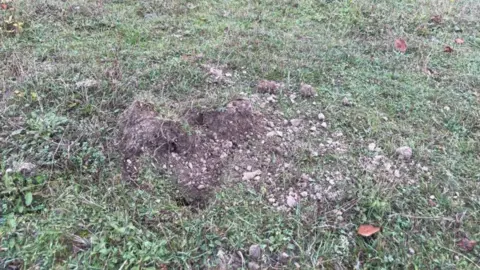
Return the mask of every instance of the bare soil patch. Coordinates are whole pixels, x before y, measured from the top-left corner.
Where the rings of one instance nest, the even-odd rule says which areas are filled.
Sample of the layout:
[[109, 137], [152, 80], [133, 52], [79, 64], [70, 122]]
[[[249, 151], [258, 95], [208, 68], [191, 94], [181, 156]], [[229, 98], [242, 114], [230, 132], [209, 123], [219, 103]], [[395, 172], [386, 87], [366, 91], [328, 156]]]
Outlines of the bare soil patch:
[[247, 98], [233, 100], [221, 109], [212, 111], [192, 110], [185, 113], [181, 120], [176, 121], [163, 119], [155, 112], [153, 105], [136, 101], [124, 112], [120, 120], [121, 136], [121, 149], [123, 156], [123, 177], [134, 182], [142, 165], [138, 164], [139, 157], [146, 154], [154, 158], [156, 166], [176, 181], [188, 204], [203, 205], [217, 187], [226, 186], [234, 186], [240, 182], [261, 192], [272, 206], [280, 210], [287, 210], [304, 200], [321, 201], [342, 199], [343, 195], [343, 184], [345, 180], [340, 172], [325, 172], [315, 175], [300, 171], [299, 163], [306, 162], [317, 163], [322, 156], [332, 154], [341, 155], [347, 151], [340, 132], [330, 134], [324, 117], [318, 118], [319, 112], [314, 112], [301, 118], [287, 119], [277, 107], [277, 97], [271, 94], [255, 94]]

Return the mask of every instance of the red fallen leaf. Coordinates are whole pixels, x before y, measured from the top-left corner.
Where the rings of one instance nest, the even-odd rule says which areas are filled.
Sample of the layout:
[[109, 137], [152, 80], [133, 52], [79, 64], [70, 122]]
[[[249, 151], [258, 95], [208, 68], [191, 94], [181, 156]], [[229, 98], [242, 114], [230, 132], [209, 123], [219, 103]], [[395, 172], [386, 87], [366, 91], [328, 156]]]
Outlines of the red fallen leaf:
[[451, 53], [454, 51], [453, 48], [452, 48], [449, 46], [445, 46], [444, 48], [444, 52]]
[[457, 246], [466, 251], [468, 251], [468, 252], [473, 250], [476, 244], [476, 241], [470, 240], [466, 237], [457, 242]]
[[455, 43], [459, 44], [463, 44], [464, 42], [464, 40], [460, 38], [456, 38], [458, 39], [455, 39]]
[[407, 44], [406, 44], [405, 40], [401, 39], [396, 39], [395, 42], [395, 48], [399, 51], [403, 53], [406, 52], [407, 48]]
[[362, 236], [367, 237], [368, 237], [380, 231], [380, 228], [372, 225], [364, 224], [365, 225], [360, 225], [360, 227], [358, 229], [357, 233]]
[[430, 198], [428, 202], [429, 206], [434, 207], [437, 205], [436, 202], [435, 202], [432, 200]]
[[8, 7], [9, 6], [5, 3], [1, 3], [0, 7], [1, 7], [2, 10], [6, 10]]

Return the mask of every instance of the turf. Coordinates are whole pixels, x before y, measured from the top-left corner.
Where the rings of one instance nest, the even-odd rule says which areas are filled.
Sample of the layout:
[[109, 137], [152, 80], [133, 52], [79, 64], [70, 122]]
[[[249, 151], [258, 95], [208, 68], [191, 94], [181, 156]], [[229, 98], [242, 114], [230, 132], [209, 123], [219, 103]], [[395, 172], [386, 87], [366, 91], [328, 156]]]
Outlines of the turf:
[[[296, 269], [480, 269], [479, 247], [467, 250], [457, 243], [463, 239], [480, 241], [480, 103], [480, 3], [474, 0], [370, 1], [308, 1], [219, 1], [99, 0], [34, 1], [19, 0], [9, 3], [15, 10], [0, 10], [0, 149], [2, 157], [0, 193], [0, 268], [51, 269], [223, 269], [222, 257], [234, 256], [242, 259], [239, 267], [247, 268], [249, 245], [259, 244], [265, 252], [259, 263], [263, 268]], [[148, 190], [135, 188], [122, 180], [117, 138], [119, 114], [135, 99], [149, 100], [164, 117], [175, 118], [185, 108], [191, 105], [216, 108], [241, 93], [252, 94], [259, 79], [283, 81], [289, 91], [295, 91], [302, 82], [313, 86], [319, 91], [314, 100], [292, 106], [286, 103], [282, 107], [286, 116], [293, 117], [320, 109], [328, 118], [330, 130], [342, 133], [348, 149], [347, 155], [325, 157], [315, 163], [296, 163], [300, 170], [320, 173], [338, 171], [348, 180], [344, 187], [347, 195], [343, 200], [321, 205], [299, 205], [290, 212], [277, 211], [268, 204], [261, 192], [240, 183], [236, 188], [219, 190], [205, 208], [200, 209], [179, 203], [175, 196], [175, 186], [152, 168], [144, 168], [140, 180], [152, 188]], [[390, 174], [364, 171], [361, 160], [375, 156], [366, 148], [370, 142], [383, 149], [383, 154], [395, 161], [395, 148], [406, 145], [413, 149], [415, 165], [421, 170], [406, 182], [392, 181]], [[201, 63], [223, 65], [234, 71], [231, 84], [210, 83]], [[13, 162], [30, 161], [38, 166], [35, 176], [7, 173]], [[373, 224], [383, 229], [373, 237], [365, 238], [357, 235], [356, 230], [360, 224]], [[395, 49], [394, 41], [403, 38], [409, 46], [404, 54]], [[88, 79], [98, 83], [92, 90], [77, 85]], [[279, 254], [289, 254], [289, 260], [280, 263]], [[343, 106], [344, 97], [354, 106]], [[464, 40], [463, 44], [454, 43], [457, 38]], [[444, 52], [448, 45], [454, 52]]]

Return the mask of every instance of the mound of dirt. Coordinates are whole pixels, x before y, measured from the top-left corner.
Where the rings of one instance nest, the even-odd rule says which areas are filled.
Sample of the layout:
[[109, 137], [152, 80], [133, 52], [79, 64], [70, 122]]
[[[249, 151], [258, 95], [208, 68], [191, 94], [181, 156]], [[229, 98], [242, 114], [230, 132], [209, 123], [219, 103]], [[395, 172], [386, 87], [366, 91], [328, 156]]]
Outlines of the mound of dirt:
[[326, 127], [325, 117], [318, 119], [318, 112], [293, 119], [287, 119], [276, 104], [276, 98], [274, 94], [253, 95], [248, 99], [235, 99], [219, 110], [195, 110], [186, 112], [183, 118], [177, 121], [162, 119], [154, 109], [153, 105], [136, 101], [122, 115], [119, 122], [121, 133], [121, 150], [123, 154], [123, 174], [124, 178], [135, 183], [142, 165], [139, 161], [141, 156], [146, 155], [154, 159], [156, 168], [161, 168], [168, 177], [175, 180], [185, 202], [190, 205], [204, 205], [214, 189], [227, 186], [234, 186], [240, 182], [261, 192], [271, 206], [283, 211], [294, 208], [299, 201], [328, 202], [340, 200], [344, 194], [343, 186], [348, 179], [338, 172], [328, 171], [317, 171], [307, 174], [301, 171], [303, 164], [309, 163], [315, 167], [324, 155], [341, 155], [346, 152], [346, 147], [342, 140], [342, 134], [335, 133], [331, 134]]
[[138, 159], [142, 155], [146, 154], [154, 158], [160, 167], [164, 169], [166, 174], [175, 178], [188, 204], [203, 204], [209, 193], [218, 183], [224, 167], [228, 162], [238, 145], [260, 133], [262, 129], [261, 117], [253, 111], [251, 103], [247, 100], [239, 99], [227, 104], [222, 110], [205, 112], [199, 111], [187, 113], [183, 122], [161, 119], [154, 109], [153, 105], [136, 101], [122, 114], [119, 123], [121, 131], [121, 149], [123, 156], [123, 177], [133, 182], [137, 178], [139, 170]]

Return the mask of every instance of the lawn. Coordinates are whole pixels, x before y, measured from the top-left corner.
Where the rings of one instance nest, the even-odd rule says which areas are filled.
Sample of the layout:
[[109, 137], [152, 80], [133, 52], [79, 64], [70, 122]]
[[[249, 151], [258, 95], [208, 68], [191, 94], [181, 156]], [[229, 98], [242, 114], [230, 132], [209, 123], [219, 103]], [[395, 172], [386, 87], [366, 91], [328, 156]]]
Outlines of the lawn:
[[[480, 2], [476, 0], [330, 0], [200, 1], [178, 0], [13, 0], [0, 0], [0, 211], [0, 269], [480, 269], [480, 213]], [[358, 232], [361, 225], [371, 225], [380, 231], [365, 237]], [[165, 136], [150, 138], [147, 129]], [[175, 142], [163, 139], [175, 133]]]

